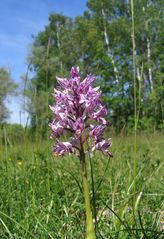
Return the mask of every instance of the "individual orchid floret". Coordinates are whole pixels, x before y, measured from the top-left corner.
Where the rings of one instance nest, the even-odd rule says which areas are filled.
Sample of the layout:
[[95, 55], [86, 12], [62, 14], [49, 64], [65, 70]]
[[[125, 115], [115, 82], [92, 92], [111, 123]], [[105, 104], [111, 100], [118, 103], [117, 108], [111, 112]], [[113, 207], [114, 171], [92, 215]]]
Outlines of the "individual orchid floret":
[[51, 125], [50, 125], [53, 131], [54, 136], [59, 137], [64, 131], [65, 124], [63, 122], [57, 121], [53, 121]]
[[90, 128], [91, 130], [89, 134], [91, 138], [92, 137], [96, 142], [99, 140], [103, 138], [103, 134], [105, 127], [103, 125], [99, 125], [93, 126], [95, 125], [90, 125]]
[[71, 71], [70, 73], [72, 78], [76, 77], [80, 77], [79, 74], [79, 67], [73, 67], [72, 66]]
[[106, 106], [100, 105], [99, 110], [97, 112], [93, 113], [93, 118], [97, 120], [101, 118], [107, 114], [107, 111], [105, 107]]
[[75, 130], [75, 134], [80, 135], [82, 135], [83, 131], [84, 131], [85, 127], [84, 119], [81, 117], [77, 119], [73, 125], [73, 129]]
[[57, 156], [62, 156], [66, 153], [72, 153], [73, 151], [72, 144], [68, 142], [58, 142], [58, 144], [54, 147], [54, 151]]
[[97, 142], [96, 143], [92, 149], [93, 152], [95, 149], [96, 149], [103, 152], [104, 154], [110, 157], [112, 157], [111, 151], [110, 153], [108, 150], [108, 148], [111, 147], [112, 144], [111, 139], [110, 137], [106, 142], [106, 140], [102, 140]]
[[57, 78], [58, 85], [54, 90], [55, 104], [50, 107], [54, 115], [54, 119], [50, 126], [52, 130], [52, 135], [54, 139], [62, 136], [64, 134], [69, 131], [69, 138], [68, 144], [60, 142], [54, 148], [54, 152], [58, 155], [62, 156], [67, 153], [77, 153], [76, 151], [80, 152], [83, 149], [87, 139], [90, 138], [91, 146], [92, 150], [99, 150], [106, 154], [106, 155], [111, 156], [110, 151], [108, 154], [108, 148], [112, 145], [103, 138], [103, 134], [106, 126], [107, 126], [107, 122], [105, 118], [107, 114], [107, 110], [100, 100], [101, 94], [99, 87], [93, 87], [92, 85], [95, 80], [95, 76], [89, 75], [82, 81], [79, 74], [79, 68], [73, 66], [70, 73], [70, 79], [62, 78]]

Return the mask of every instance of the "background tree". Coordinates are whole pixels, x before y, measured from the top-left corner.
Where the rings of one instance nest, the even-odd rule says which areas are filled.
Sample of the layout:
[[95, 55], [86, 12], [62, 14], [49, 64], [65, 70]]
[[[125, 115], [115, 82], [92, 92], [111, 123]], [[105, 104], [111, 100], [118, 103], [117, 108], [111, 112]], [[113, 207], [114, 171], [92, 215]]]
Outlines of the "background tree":
[[9, 115], [8, 109], [6, 108], [5, 103], [6, 97], [10, 94], [16, 89], [16, 85], [11, 78], [11, 74], [10, 74], [9, 70], [8, 70], [4, 68], [0, 68], [0, 123], [4, 122], [7, 118]]
[[[73, 65], [79, 65], [82, 74], [93, 73], [97, 76], [97, 84], [101, 87], [103, 94], [103, 99], [109, 111], [111, 122], [119, 132], [124, 127], [131, 125], [133, 114], [133, 86], [131, 26], [131, 22], [130, 1], [124, 1], [90, 0], [87, 2], [88, 10], [84, 12], [83, 16], [78, 16], [74, 20], [65, 16], [58, 14], [51, 14], [49, 18], [49, 22], [44, 31], [39, 33], [34, 39], [34, 43], [29, 57], [29, 61], [35, 74], [29, 82], [26, 93], [29, 97], [29, 110], [31, 117], [31, 121], [33, 125], [47, 125], [47, 121], [50, 117], [49, 112], [48, 105], [51, 99], [50, 94], [55, 83], [55, 77], [67, 75]], [[139, 1], [135, 0], [135, 22], [136, 62], [137, 90], [137, 98], [140, 120], [138, 125], [142, 128], [148, 128], [152, 125], [157, 128], [161, 127], [163, 123], [163, 77], [162, 73], [163, 65], [163, 55], [161, 54], [163, 29], [163, 8], [161, 0], [154, 1], [150, 0]], [[149, 126], [145, 126], [149, 122]]]

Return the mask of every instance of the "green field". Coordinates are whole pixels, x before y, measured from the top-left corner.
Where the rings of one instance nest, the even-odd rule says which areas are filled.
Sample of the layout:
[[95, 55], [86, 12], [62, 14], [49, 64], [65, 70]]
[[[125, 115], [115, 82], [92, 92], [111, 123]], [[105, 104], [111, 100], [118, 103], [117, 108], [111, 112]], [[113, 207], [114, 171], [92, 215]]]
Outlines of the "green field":
[[[85, 210], [83, 204], [83, 195], [81, 191], [81, 183], [79, 158], [68, 156], [61, 158], [54, 157], [51, 151], [52, 142], [48, 141], [36, 143], [22, 140], [19, 145], [9, 144], [1, 144], [0, 155], [1, 160], [0, 169], [0, 239], [27, 239], [34, 238], [39, 239], [58, 238], [64, 239], [85, 238]], [[147, 134], [143, 134], [137, 137], [137, 186], [135, 198], [133, 194], [133, 136], [114, 136], [111, 151], [115, 157], [108, 159], [97, 152], [93, 157], [94, 184], [95, 200], [91, 200], [94, 206], [96, 217], [97, 238], [115, 238], [125, 239], [134, 238], [138, 239], [145, 238], [163, 238], [162, 231], [164, 224], [164, 213], [163, 200], [164, 196], [163, 183], [163, 164], [164, 152], [163, 133]], [[89, 160], [88, 158], [88, 171], [90, 171]], [[133, 210], [135, 201], [135, 209]]]

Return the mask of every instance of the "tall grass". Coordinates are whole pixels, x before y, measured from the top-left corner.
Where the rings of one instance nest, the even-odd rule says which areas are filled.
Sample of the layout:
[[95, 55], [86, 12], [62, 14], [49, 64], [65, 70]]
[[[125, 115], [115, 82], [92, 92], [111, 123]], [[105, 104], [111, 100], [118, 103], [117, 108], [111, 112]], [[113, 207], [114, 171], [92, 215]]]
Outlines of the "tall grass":
[[[0, 148], [0, 157], [1, 161], [0, 168], [0, 238], [28, 239], [35, 238], [48, 239], [46, 238], [62, 239], [85, 238], [85, 210], [83, 204], [83, 197], [81, 192], [82, 184], [79, 170], [80, 164], [78, 159], [70, 156], [59, 158], [55, 158], [47, 148], [51, 148], [50, 142], [45, 141], [35, 144], [27, 140], [19, 144], [6, 144], [7, 156], [5, 152], [4, 141]], [[149, 238], [153, 239], [162, 238], [162, 219], [163, 207], [162, 202], [163, 196], [163, 170], [162, 172], [164, 154], [163, 145], [163, 135], [157, 133], [153, 135], [147, 135], [143, 134], [138, 136], [137, 152], [137, 191], [135, 207], [136, 212], [136, 219], [134, 222], [133, 213], [133, 166], [131, 163], [131, 156], [133, 151], [132, 140], [132, 136], [124, 136], [113, 137], [113, 146], [114, 158], [108, 159], [100, 154], [96, 153], [92, 162], [94, 173], [94, 186], [96, 202], [97, 226], [97, 238], [116, 238], [125, 239], [134, 238], [138, 239], [143, 238]], [[49, 178], [50, 186], [46, 183]]]
[[131, 9], [132, 27], [132, 48], [133, 58], [132, 56], [133, 62], [133, 89], [134, 107], [134, 141], [133, 164], [133, 168], [134, 186], [134, 204], [135, 206], [136, 196], [136, 185], [137, 167], [137, 95], [136, 78], [136, 53], [135, 36], [135, 31], [134, 14], [134, 4], [133, 0], [131, 0]]

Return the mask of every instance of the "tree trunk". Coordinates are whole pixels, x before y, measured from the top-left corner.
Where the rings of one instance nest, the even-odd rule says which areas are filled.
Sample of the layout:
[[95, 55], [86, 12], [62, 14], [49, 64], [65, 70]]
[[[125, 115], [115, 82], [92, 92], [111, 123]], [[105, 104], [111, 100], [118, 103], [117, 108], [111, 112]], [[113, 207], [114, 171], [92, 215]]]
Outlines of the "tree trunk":
[[107, 48], [107, 54], [109, 58], [110, 58], [113, 65], [113, 67], [116, 79], [116, 83], [117, 83], [119, 82], [118, 77], [118, 71], [115, 63], [113, 54], [109, 44], [109, 38], [107, 33], [106, 22], [106, 15], [104, 10], [102, 7], [102, 13], [104, 25], [104, 38]]
[[151, 53], [150, 40], [151, 39], [147, 38], [147, 57], [149, 66], [148, 69], [149, 82], [150, 86], [151, 92], [153, 91], [153, 84], [152, 73], [152, 69], [150, 65], [151, 55]]
[[[57, 20], [56, 25], [56, 31], [57, 41], [57, 45], [60, 53], [61, 49], [61, 45], [60, 43], [59, 30], [60, 30], [59, 27], [60, 29], [59, 23]], [[63, 71], [63, 64], [61, 60], [60, 65], [61, 74]]]

